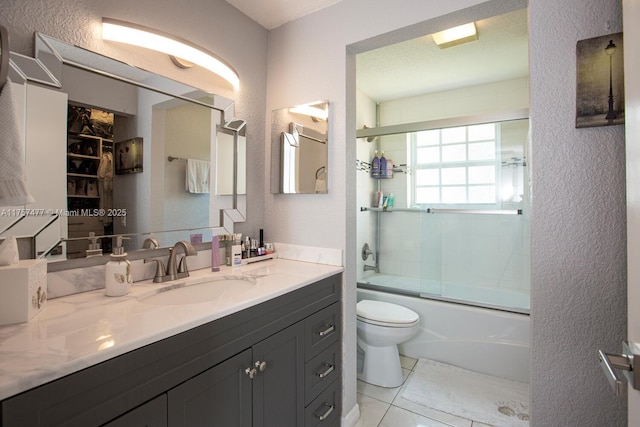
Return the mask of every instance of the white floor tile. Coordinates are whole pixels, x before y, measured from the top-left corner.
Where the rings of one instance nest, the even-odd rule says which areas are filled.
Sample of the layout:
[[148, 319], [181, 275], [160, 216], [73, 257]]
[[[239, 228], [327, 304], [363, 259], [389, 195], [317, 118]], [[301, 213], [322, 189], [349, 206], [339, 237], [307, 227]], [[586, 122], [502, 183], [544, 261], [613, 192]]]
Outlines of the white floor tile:
[[[357, 385], [357, 391], [367, 396], [372, 397], [379, 400], [387, 403], [391, 403], [394, 399], [398, 393], [401, 387], [391, 388], [380, 387], [358, 380]], [[411, 371], [403, 369], [403, 374], [405, 382]]]
[[357, 395], [357, 400], [360, 411], [360, 418], [355, 427], [377, 427], [386, 413], [390, 406], [390, 404], [381, 401], [359, 393]]
[[413, 370], [417, 362], [417, 359], [407, 357], [407, 356], [400, 355], [400, 360], [402, 369]]
[[389, 404], [394, 400], [400, 389], [400, 387], [396, 388], [384, 388], [376, 386], [366, 383], [362, 381], [357, 381], [357, 392], [367, 396]]
[[394, 407], [395, 406], [441, 422], [454, 427], [472, 427], [472, 421], [450, 414], [439, 411], [429, 407], [425, 405], [415, 403], [402, 398], [399, 394], [393, 402]]
[[449, 425], [420, 415], [394, 406], [391, 406], [387, 412], [379, 425], [381, 427], [449, 427]]

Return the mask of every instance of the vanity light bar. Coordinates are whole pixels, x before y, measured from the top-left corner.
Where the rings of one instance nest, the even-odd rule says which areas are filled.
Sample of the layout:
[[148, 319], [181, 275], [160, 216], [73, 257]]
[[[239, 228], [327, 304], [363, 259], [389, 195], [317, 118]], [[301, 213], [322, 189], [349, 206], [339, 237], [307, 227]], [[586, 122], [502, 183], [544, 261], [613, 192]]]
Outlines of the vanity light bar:
[[102, 18], [102, 36], [104, 40], [116, 41], [157, 51], [198, 65], [207, 69], [225, 79], [237, 90], [240, 82], [237, 72], [228, 64], [217, 56], [190, 42], [148, 27], [109, 18]]

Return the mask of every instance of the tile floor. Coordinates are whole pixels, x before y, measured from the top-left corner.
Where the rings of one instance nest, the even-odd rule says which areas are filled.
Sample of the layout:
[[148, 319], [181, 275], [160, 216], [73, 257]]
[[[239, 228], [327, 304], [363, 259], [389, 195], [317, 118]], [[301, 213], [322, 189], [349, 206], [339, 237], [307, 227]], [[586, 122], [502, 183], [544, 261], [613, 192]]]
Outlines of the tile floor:
[[[358, 381], [357, 388], [358, 394], [357, 398], [361, 415], [356, 427], [491, 427], [486, 424], [444, 413], [402, 398], [400, 391], [404, 385], [396, 388], [382, 388]], [[406, 385], [406, 380], [413, 372], [417, 360], [401, 356], [401, 360]]]

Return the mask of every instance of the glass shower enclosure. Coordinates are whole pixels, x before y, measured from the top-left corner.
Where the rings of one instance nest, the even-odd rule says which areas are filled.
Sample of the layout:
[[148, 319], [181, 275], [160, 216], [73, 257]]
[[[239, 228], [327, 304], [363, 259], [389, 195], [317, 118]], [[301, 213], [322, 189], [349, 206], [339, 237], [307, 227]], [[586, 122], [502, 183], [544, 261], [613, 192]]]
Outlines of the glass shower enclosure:
[[[526, 111], [503, 117], [499, 116], [460, 120], [443, 120], [392, 126], [358, 131], [357, 147], [358, 223], [358, 249], [362, 250], [358, 267], [358, 286], [392, 292], [524, 313], [529, 311], [530, 271], [530, 183], [527, 162], [529, 124]], [[376, 150], [379, 160], [384, 155], [388, 173], [371, 174]]]

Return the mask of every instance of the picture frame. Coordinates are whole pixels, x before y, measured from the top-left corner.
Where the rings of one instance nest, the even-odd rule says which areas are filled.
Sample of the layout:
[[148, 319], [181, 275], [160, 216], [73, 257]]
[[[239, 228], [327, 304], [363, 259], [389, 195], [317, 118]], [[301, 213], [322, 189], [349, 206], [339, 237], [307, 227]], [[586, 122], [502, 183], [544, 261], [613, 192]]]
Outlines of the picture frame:
[[623, 44], [623, 32], [578, 41], [576, 48], [576, 62], [577, 66], [576, 79], [576, 128], [624, 124], [625, 115], [624, 100], [624, 67]]
[[115, 174], [117, 175], [139, 173], [143, 172], [143, 138], [139, 137], [136, 137], [122, 141], [115, 142], [113, 155], [114, 159]]

